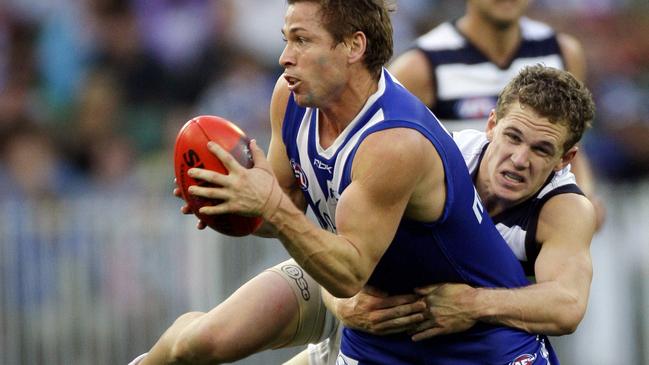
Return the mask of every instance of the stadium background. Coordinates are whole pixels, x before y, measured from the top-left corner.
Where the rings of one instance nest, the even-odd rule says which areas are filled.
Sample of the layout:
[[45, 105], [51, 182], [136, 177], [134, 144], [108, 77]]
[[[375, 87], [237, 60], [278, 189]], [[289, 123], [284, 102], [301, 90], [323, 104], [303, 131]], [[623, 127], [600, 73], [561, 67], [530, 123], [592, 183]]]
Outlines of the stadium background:
[[[278, 241], [251, 238], [235, 239], [193, 229], [195, 221], [178, 213], [181, 202], [172, 197], [172, 142], [179, 127], [192, 115], [217, 114], [237, 122], [265, 147], [268, 141], [267, 106], [275, 78], [281, 72], [276, 61], [283, 47], [279, 31], [283, 20], [284, 0], [2, 0], [0, 6], [0, 364], [123, 364], [150, 347], [175, 317], [189, 310], [206, 310], [222, 300], [255, 273], [287, 257]], [[565, 364], [649, 364], [649, 153], [649, 5], [646, 0], [536, 0], [530, 14], [578, 37], [585, 47], [589, 65], [588, 84], [597, 99], [598, 116], [585, 141], [608, 213], [607, 223], [593, 241], [594, 277], [588, 313], [575, 334], [553, 340]], [[444, 19], [461, 15], [464, 2], [455, 0], [400, 0], [395, 22], [397, 52], [403, 51], [414, 37]], [[280, 364], [298, 349], [258, 354], [237, 364]]]

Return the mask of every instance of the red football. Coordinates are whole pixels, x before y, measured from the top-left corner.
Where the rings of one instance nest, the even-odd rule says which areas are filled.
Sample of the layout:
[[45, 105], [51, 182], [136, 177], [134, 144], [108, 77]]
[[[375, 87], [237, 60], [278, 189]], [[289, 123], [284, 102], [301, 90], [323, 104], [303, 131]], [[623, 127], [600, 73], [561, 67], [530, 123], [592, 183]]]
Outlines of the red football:
[[181, 128], [175, 142], [174, 155], [175, 177], [183, 198], [194, 214], [211, 228], [221, 233], [232, 236], [245, 236], [255, 231], [263, 221], [260, 217], [249, 217], [233, 214], [209, 215], [199, 214], [199, 209], [204, 206], [218, 204], [218, 200], [207, 199], [190, 195], [187, 189], [193, 185], [210, 186], [210, 184], [200, 180], [196, 180], [187, 175], [187, 170], [193, 167], [208, 169], [224, 174], [229, 173], [218, 158], [208, 150], [207, 144], [210, 140], [217, 143], [232, 155], [243, 167], [252, 168], [253, 162], [248, 147], [249, 140], [241, 129], [228, 120], [215, 116], [199, 116], [190, 120]]

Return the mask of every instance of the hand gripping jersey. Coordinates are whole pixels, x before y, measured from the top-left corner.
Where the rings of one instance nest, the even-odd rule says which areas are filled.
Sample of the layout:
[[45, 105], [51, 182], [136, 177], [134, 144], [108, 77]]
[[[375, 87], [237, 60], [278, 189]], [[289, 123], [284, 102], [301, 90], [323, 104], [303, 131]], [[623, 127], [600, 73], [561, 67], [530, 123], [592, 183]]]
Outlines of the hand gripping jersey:
[[443, 23], [417, 39], [415, 47], [425, 53], [431, 67], [436, 97], [432, 110], [449, 130], [457, 131], [468, 128], [483, 130], [490, 111], [495, 107], [498, 94], [511, 79], [515, 77], [524, 66], [541, 63], [547, 66], [561, 69], [565, 67], [555, 32], [546, 24], [523, 17], [520, 21], [520, 26], [522, 39], [519, 48], [505, 67], [499, 67], [490, 60], [459, 31], [456, 25], [456, 21]]
[[[584, 195], [581, 189], [577, 186], [575, 177], [570, 171], [570, 167], [568, 166], [563, 169], [550, 175], [542, 187], [536, 194], [525, 201], [500, 213], [492, 218], [498, 230], [505, 239], [529, 277], [534, 277], [534, 265], [540, 250], [540, 245], [536, 240], [536, 231], [540, 212], [544, 204], [551, 198], [559, 194], [572, 193]], [[488, 145], [488, 141], [484, 132], [472, 130], [466, 130], [453, 133], [453, 138], [460, 149], [474, 181], [477, 175], [480, 163]]]
[[[415, 97], [394, 81], [389, 73], [384, 70], [376, 93], [370, 97], [356, 118], [350, 123], [329, 148], [324, 149], [320, 146], [318, 136], [318, 109], [299, 107], [291, 97], [287, 106], [282, 133], [289, 160], [307, 201], [323, 228], [335, 232], [335, 209], [339, 198], [351, 181], [351, 168], [357, 148], [368, 134], [391, 128], [411, 128], [417, 130], [434, 145], [443, 161], [447, 192], [443, 215], [437, 222], [424, 222], [402, 219], [393, 240], [367, 283], [391, 294], [410, 293], [417, 287], [439, 282], [461, 282], [480, 287], [519, 287], [529, 284], [519, 263], [482, 207], [459, 149], [431, 112]], [[483, 364], [508, 364], [523, 356], [538, 358], [536, 364], [543, 364], [548, 355], [543, 338], [515, 329], [479, 323], [466, 332], [414, 343], [406, 334], [386, 336], [376, 336], [344, 328], [339, 362], [350, 364], [438, 364], [442, 365]]]

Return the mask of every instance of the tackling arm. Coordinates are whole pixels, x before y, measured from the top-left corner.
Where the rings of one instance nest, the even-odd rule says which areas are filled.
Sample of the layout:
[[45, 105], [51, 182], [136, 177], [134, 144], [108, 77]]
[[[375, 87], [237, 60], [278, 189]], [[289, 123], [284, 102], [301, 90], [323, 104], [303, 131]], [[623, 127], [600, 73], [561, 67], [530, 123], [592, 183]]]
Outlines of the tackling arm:
[[592, 266], [589, 248], [595, 228], [595, 213], [592, 205], [585, 197], [575, 194], [562, 194], [550, 199], [542, 209], [538, 223], [537, 240], [543, 244], [534, 268], [538, 283], [523, 288], [509, 289], [473, 288], [463, 284], [443, 284], [424, 288], [418, 292], [427, 296], [426, 300], [429, 307], [430, 315], [433, 319], [422, 325], [413, 338], [418, 341], [439, 334], [455, 332], [469, 328], [477, 321], [481, 321], [518, 328], [531, 333], [541, 333], [551, 335], [562, 335], [574, 332], [584, 315], [588, 299], [592, 274]]

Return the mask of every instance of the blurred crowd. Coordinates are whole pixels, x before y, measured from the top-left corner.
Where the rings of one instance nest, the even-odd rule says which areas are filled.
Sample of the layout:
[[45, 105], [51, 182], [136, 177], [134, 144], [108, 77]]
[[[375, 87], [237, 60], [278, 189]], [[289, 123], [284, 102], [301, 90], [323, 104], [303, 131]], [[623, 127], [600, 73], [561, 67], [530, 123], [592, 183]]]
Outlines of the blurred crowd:
[[[196, 114], [218, 114], [233, 119], [253, 136], [265, 135], [268, 100], [278, 68], [259, 54], [260, 45], [236, 40], [241, 36], [238, 24], [243, 21], [244, 1], [54, 0], [41, 2], [20, 0], [0, 4], [0, 143], [2, 155], [0, 194], [35, 196], [84, 193], [93, 191], [116, 192], [146, 184], [148, 190], [161, 186], [156, 174], [146, 175], [157, 169], [156, 162], [167, 172], [175, 134], [186, 120]], [[256, 20], [262, 22], [266, 14], [260, 8]], [[278, 29], [274, 50], [281, 40]], [[142, 170], [146, 176], [138, 179]]]
[[[90, 191], [113, 192], [142, 184], [148, 189], [167, 188], [170, 182], [160, 180], [169, 169], [170, 153], [177, 130], [191, 115], [218, 114], [237, 122], [250, 135], [264, 142], [267, 137], [267, 106], [274, 81], [281, 71], [276, 60], [282, 49], [280, 31], [284, 1], [221, 0], [4, 0], [0, 6], [0, 144], [1, 150], [0, 195], [77, 194]], [[557, 29], [574, 34], [584, 43], [589, 62], [588, 84], [596, 96], [598, 111], [595, 127], [588, 135], [585, 143], [597, 174], [609, 179], [637, 179], [649, 173], [649, 80], [649, 18], [646, 1], [578, 0], [567, 1], [545, 0], [535, 2], [531, 16], [551, 22]], [[460, 14], [464, 2], [444, 1], [402, 0], [395, 16], [396, 52], [404, 51], [415, 36], [443, 20]]]

